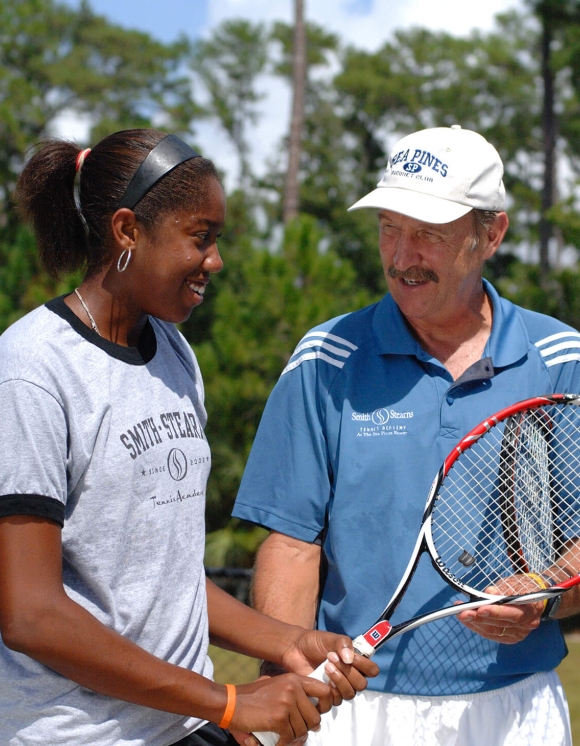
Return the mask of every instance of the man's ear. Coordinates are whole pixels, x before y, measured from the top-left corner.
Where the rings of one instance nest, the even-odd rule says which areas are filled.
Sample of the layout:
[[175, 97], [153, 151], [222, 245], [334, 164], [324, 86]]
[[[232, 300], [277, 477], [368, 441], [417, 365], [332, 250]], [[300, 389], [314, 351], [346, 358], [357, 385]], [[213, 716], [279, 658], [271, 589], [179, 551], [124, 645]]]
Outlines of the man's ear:
[[492, 225], [485, 229], [485, 231], [488, 241], [485, 253], [485, 260], [489, 259], [496, 253], [504, 238], [509, 226], [509, 219], [507, 213], [502, 211], [498, 213]]

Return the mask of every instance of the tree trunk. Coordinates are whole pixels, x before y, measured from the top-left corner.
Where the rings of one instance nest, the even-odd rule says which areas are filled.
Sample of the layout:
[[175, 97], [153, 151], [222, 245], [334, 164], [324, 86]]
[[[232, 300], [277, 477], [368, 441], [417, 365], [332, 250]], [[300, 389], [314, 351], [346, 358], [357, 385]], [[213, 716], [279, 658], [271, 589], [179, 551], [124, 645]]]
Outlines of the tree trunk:
[[306, 29], [304, 19], [304, 0], [294, 0], [295, 14], [293, 64], [293, 88], [292, 109], [289, 139], [288, 164], [285, 182], [283, 201], [283, 220], [285, 225], [298, 215], [299, 203], [299, 174], [301, 154], [302, 149], [301, 145], [304, 116], [304, 106], [306, 79]]
[[555, 197], [556, 153], [556, 146], [557, 124], [554, 106], [554, 75], [551, 64], [551, 53], [552, 33], [549, 20], [544, 16], [542, 20], [542, 72], [544, 92], [542, 126], [544, 142], [544, 182], [542, 191], [541, 212], [539, 229], [540, 241], [540, 267], [542, 280], [549, 273], [550, 266], [549, 247], [551, 238], [554, 234], [552, 225], [546, 217], [546, 213], [554, 204]]

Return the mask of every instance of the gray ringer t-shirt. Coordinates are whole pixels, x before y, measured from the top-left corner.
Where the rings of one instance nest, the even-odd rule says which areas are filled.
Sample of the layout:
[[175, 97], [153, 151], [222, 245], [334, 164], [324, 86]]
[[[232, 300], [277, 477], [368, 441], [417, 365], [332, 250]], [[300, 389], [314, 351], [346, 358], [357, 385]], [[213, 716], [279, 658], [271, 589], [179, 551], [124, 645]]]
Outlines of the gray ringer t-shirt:
[[[201, 375], [192, 350], [173, 325], [151, 318], [136, 348], [121, 347], [103, 339], [83, 324], [59, 298], [25, 316], [0, 336], [0, 515], [29, 514], [48, 518], [62, 524], [64, 586], [68, 595], [102, 622], [156, 656], [211, 678], [213, 668], [207, 655], [208, 633], [204, 568], [204, 515], [206, 483], [210, 468], [210, 450], [203, 430], [206, 420]], [[48, 745], [53, 746], [169, 746], [199, 726], [200, 721], [130, 704], [91, 692], [24, 655], [7, 649], [0, 641], [0, 744], [6, 746]]]

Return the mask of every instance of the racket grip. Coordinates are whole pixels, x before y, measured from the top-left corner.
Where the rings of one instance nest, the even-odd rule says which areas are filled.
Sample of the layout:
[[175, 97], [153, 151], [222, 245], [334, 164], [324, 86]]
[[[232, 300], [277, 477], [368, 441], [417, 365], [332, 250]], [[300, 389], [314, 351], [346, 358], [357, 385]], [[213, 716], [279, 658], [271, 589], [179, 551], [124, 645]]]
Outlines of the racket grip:
[[[365, 640], [364, 636], [360, 634], [353, 642], [354, 651], [359, 654], [369, 658], [375, 653], [375, 648]], [[273, 732], [253, 732], [252, 734], [262, 746], [276, 746], [279, 739], [279, 735]], [[309, 677], [329, 684], [329, 678], [325, 670], [327, 660], [324, 660], [313, 672], [309, 674]], [[311, 701], [317, 706], [318, 702], [316, 698], [310, 697]]]
[[277, 743], [280, 737], [279, 734], [272, 732], [252, 732], [252, 734], [261, 745], [262, 746], [276, 746]]
[[[276, 746], [277, 743], [280, 737], [276, 732], [253, 732], [252, 734], [262, 746]], [[329, 683], [329, 678], [325, 670], [325, 666], [328, 660], [325, 660], [312, 672], [308, 676], [313, 679]], [[318, 705], [318, 700], [313, 697], [310, 698], [314, 705]]]

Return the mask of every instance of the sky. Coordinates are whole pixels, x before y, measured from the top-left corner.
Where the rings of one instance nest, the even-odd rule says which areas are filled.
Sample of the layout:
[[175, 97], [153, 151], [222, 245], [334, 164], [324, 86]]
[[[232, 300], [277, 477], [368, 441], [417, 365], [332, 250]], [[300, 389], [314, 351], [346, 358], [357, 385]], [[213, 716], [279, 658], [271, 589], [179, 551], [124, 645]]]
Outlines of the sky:
[[[509, 10], [522, 8], [524, 0], [490, 0], [476, 5], [466, 0], [304, 0], [306, 18], [337, 34], [344, 43], [370, 51], [378, 49], [396, 29], [420, 26], [436, 31], [443, 30], [456, 35], [465, 35], [475, 28], [486, 32], [492, 28], [495, 15]], [[270, 22], [276, 20], [292, 22], [294, 0], [161, 0], [88, 0], [94, 11], [105, 16], [113, 23], [145, 31], [164, 42], [173, 41], [183, 34], [193, 39], [210, 35], [213, 28], [225, 19], [245, 18], [254, 22]], [[281, 137], [288, 128], [290, 100], [289, 92], [278, 80], [275, 85], [264, 79], [263, 89], [266, 96], [263, 103], [263, 115], [251, 136], [254, 146], [254, 169], [259, 173]], [[223, 132], [214, 124], [204, 123], [196, 128], [196, 145], [230, 176], [225, 180], [229, 187], [236, 169], [234, 153]], [[64, 120], [59, 124], [62, 136], [83, 139], [83, 122]], [[64, 0], [71, 6], [78, 7], [81, 0]]]
[[[496, 13], [522, 6], [522, 0], [489, 0], [476, 6], [467, 0], [304, 0], [306, 17], [326, 27], [357, 46], [368, 49], [376, 49], [394, 29], [418, 25], [462, 35], [475, 27], [489, 29]], [[146, 31], [166, 42], [174, 40], [182, 33], [192, 38], [207, 35], [213, 27], [226, 18], [243, 17], [255, 21], [292, 20], [293, 0], [162, 0], [88, 0], [94, 11], [121, 25]], [[65, 0], [71, 6], [78, 7], [81, 0]]]

